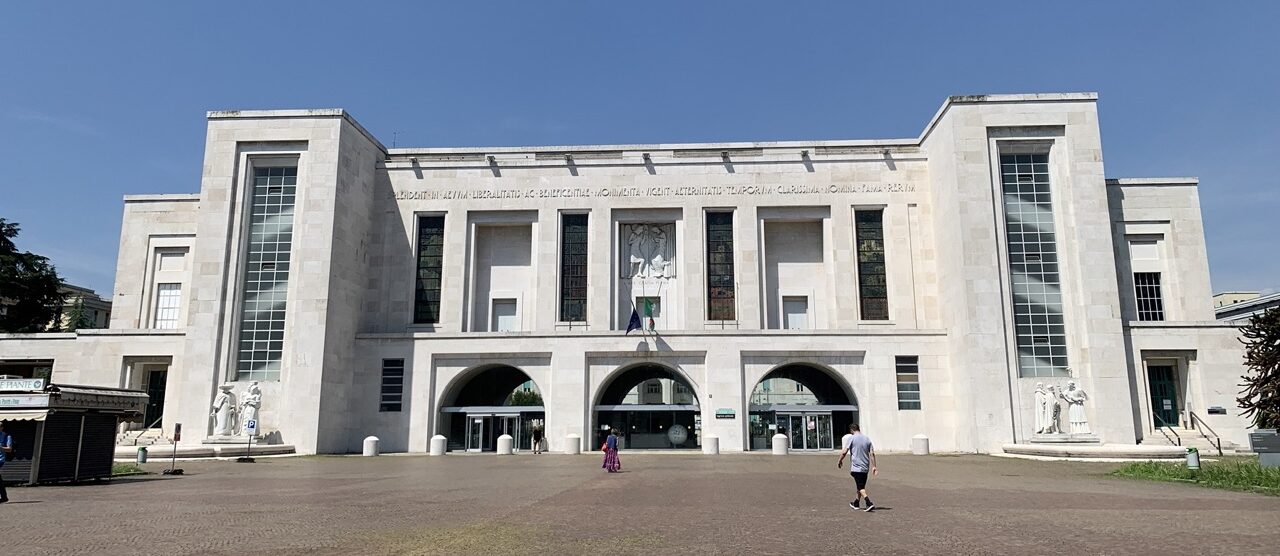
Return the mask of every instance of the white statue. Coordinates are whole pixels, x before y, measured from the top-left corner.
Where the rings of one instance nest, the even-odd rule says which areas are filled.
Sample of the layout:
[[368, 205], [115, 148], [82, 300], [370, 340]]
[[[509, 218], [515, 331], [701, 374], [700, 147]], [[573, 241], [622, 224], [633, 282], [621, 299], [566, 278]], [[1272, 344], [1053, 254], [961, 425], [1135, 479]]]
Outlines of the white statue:
[[649, 268], [651, 277], [660, 278], [668, 278], [672, 276], [672, 263], [667, 257], [667, 235], [660, 225], [653, 225], [650, 229], [654, 246], [653, 255]]
[[1077, 388], [1075, 381], [1068, 381], [1066, 390], [1058, 396], [1068, 404], [1068, 419], [1071, 434], [1090, 434], [1091, 432], [1089, 428], [1086, 415], [1083, 404], [1088, 398], [1085, 392], [1081, 389]]
[[232, 384], [224, 384], [219, 387], [220, 392], [213, 401], [211, 415], [214, 420], [213, 436], [230, 436], [234, 428], [234, 421], [236, 409], [235, 395], [231, 393]]
[[1055, 386], [1051, 385], [1047, 387], [1045, 406], [1044, 422], [1045, 428], [1041, 434], [1060, 434], [1059, 418], [1060, 416], [1061, 406], [1057, 399], [1059, 395]]
[[630, 232], [628, 240], [629, 250], [629, 266], [627, 274], [625, 277], [630, 278], [640, 277], [645, 270], [648, 258], [644, 254], [644, 244], [648, 238], [648, 231], [646, 226], [642, 225], [629, 225]]
[[1047, 430], [1050, 413], [1049, 404], [1049, 395], [1042, 381], [1036, 384], [1034, 395], [1034, 419], [1035, 425], [1034, 429], [1036, 434], [1044, 434]]
[[262, 398], [260, 388], [257, 381], [253, 381], [247, 389], [243, 401], [241, 402], [240, 423], [243, 436], [249, 436], [248, 427], [248, 422], [257, 420]]

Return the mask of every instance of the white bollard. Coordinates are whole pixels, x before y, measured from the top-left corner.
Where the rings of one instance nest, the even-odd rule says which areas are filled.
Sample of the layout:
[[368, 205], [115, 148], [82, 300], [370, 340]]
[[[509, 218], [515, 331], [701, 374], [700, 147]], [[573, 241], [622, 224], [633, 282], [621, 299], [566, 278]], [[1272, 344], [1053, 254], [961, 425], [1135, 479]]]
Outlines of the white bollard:
[[913, 455], [929, 455], [930, 451], [929, 446], [929, 440], [927, 436], [922, 434], [913, 435], [911, 442], [912, 450]]
[[447, 439], [442, 435], [436, 435], [431, 438], [429, 455], [434, 456], [440, 456], [445, 455], [447, 448]]
[[789, 447], [789, 440], [786, 435], [779, 433], [773, 436], [771, 442], [773, 455], [788, 455]]
[[512, 455], [513, 451], [514, 441], [512, 436], [508, 434], [503, 434], [498, 437], [496, 450], [498, 455]]
[[368, 436], [363, 441], [363, 450], [362, 455], [368, 457], [379, 455], [379, 447], [380, 439], [375, 436]]
[[579, 435], [570, 433], [565, 438], [566, 443], [565, 448], [565, 453], [569, 455], [576, 455], [581, 453], [581, 438]]
[[719, 441], [718, 436], [711, 434], [707, 434], [702, 437], [701, 441], [702, 453], [708, 455], [715, 455], [719, 454]]

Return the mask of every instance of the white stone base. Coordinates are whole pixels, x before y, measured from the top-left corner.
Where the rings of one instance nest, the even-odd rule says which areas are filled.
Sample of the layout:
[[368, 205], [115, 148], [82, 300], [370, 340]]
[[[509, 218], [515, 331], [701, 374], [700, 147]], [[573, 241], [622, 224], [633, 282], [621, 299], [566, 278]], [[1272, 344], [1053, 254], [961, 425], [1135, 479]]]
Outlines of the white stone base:
[[[245, 443], [237, 444], [222, 444], [197, 446], [187, 445], [178, 445], [177, 450], [177, 458], [199, 458], [236, 457], [245, 455], [246, 449]], [[293, 445], [280, 444], [272, 445], [259, 445], [255, 443], [252, 448], [251, 456], [291, 454], [296, 453]], [[155, 462], [159, 459], [170, 458], [174, 456], [174, 446], [170, 445], [163, 445], [147, 446], [149, 462]], [[113, 457], [117, 459], [136, 459], [137, 447], [129, 446], [117, 446]]]
[[1050, 443], [1085, 443], [1100, 444], [1100, 440], [1095, 434], [1067, 434], [1036, 434], [1031, 437], [1030, 442], [1035, 444]]
[[1185, 459], [1186, 449], [1181, 447], [1149, 445], [1105, 445], [1074, 443], [1039, 443], [1037, 444], [1003, 444], [1002, 449], [1005, 454], [1081, 459], [1141, 459], [1178, 460]]
[[[211, 436], [205, 438], [201, 443], [208, 445], [237, 444], [243, 445], [248, 443], [248, 437], [244, 436]], [[255, 436], [253, 440], [255, 447], [262, 441], [262, 436]]]

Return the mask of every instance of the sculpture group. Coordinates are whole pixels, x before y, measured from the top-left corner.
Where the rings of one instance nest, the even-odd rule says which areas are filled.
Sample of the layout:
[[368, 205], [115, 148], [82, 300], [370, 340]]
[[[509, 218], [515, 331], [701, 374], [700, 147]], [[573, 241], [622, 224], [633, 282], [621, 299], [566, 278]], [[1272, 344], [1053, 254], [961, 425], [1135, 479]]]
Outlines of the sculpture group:
[[1084, 403], [1088, 398], [1084, 390], [1077, 387], [1076, 382], [1072, 380], [1067, 382], [1065, 390], [1060, 393], [1054, 385], [1045, 386], [1044, 383], [1037, 383], [1035, 393], [1035, 433], [1042, 435], [1051, 435], [1064, 434], [1059, 425], [1061, 412], [1060, 400], [1068, 405], [1067, 416], [1070, 435], [1086, 435], [1091, 434], [1084, 408]]
[[623, 272], [623, 278], [671, 278], [675, 276], [674, 254], [670, 244], [667, 228], [671, 225], [653, 224], [629, 224], [624, 226], [624, 233], [627, 238], [628, 250], [627, 265]]
[[257, 381], [252, 381], [246, 391], [243, 399], [237, 407], [236, 395], [232, 393], [233, 385], [228, 383], [220, 386], [219, 391], [212, 403], [210, 416], [213, 420], [213, 437], [228, 437], [237, 433], [241, 436], [248, 436], [248, 422], [257, 420], [262, 401], [261, 390]]

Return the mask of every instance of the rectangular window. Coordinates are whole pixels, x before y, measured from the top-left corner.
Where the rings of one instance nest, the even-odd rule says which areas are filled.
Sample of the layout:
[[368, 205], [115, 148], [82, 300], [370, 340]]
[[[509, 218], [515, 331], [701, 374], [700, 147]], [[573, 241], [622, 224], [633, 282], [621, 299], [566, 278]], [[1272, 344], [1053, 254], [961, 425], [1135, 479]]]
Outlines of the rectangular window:
[[808, 322], [808, 298], [804, 296], [783, 296], [783, 304], [785, 320], [785, 329], [794, 330], [804, 330], [809, 329]]
[[402, 410], [404, 371], [404, 359], [382, 359], [382, 366], [380, 400], [379, 412], [398, 412]]
[[1019, 375], [1025, 377], [1044, 377], [1069, 376], [1063, 304], [1056, 246], [1055, 227], [1051, 198], [1047, 154], [1018, 154], [1000, 156], [1003, 195], [1013, 307], [1018, 355]]
[[884, 247], [883, 210], [855, 210], [855, 227], [858, 257], [858, 272], [861, 320], [888, 320], [887, 295], [887, 284]]
[[444, 215], [436, 216], [419, 216], [418, 221], [418, 242], [417, 247], [418, 255], [415, 291], [414, 324], [434, 324], [439, 322], [443, 255]]
[[707, 212], [707, 239], [706, 237], [708, 288], [708, 320], [736, 320], [733, 230], [733, 212]]
[[247, 258], [245, 265], [237, 372], [237, 380], [279, 380], [283, 351], [287, 290], [290, 266], [297, 174], [297, 167], [254, 168]]
[[1136, 272], [1134, 278], [1138, 315], [1138, 321], [1163, 321], [1164, 317], [1161, 286], [1161, 274], [1157, 272]]
[[655, 381], [647, 384], [646, 389], [647, 394], [661, 394], [661, 383]]
[[895, 360], [898, 403], [899, 410], [921, 410], [921, 405], [919, 378], [919, 356], [896, 356]]
[[503, 332], [514, 331], [519, 330], [519, 317], [517, 311], [517, 301], [514, 299], [494, 299], [492, 302], [492, 315], [490, 320], [492, 331]]
[[586, 322], [587, 286], [588, 214], [563, 214], [562, 218], [561, 243], [561, 261], [560, 278], [561, 282], [560, 317], [561, 322]]
[[181, 284], [175, 283], [157, 283], [153, 328], [158, 329], [178, 329], [181, 293]]

